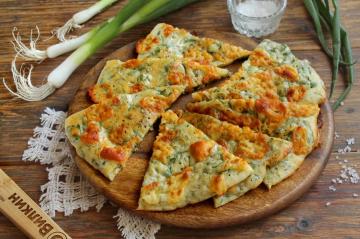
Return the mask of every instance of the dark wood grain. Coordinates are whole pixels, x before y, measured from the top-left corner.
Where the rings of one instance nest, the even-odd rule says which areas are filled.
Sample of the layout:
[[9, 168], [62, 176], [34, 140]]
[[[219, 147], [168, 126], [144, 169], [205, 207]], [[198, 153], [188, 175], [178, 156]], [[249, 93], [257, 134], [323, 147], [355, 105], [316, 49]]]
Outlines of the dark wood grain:
[[[159, 222], [174, 226], [193, 228], [212, 228], [223, 227], [253, 221], [270, 215], [289, 205], [307, 191], [320, 174], [326, 163], [333, 143], [334, 126], [332, 110], [327, 102], [321, 109], [319, 120], [322, 124], [320, 147], [310, 154], [294, 175], [269, 191], [262, 187], [257, 188], [238, 199], [215, 210], [211, 199], [207, 201], [168, 212], [149, 212], [136, 210], [141, 185], [147, 166], [156, 132], [149, 133], [138, 148], [137, 153], [129, 159], [125, 169], [111, 182], [94, 169], [84, 160], [76, 155], [75, 160], [80, 170], [94, 186], [113, 202], [124, 208], [128, 209], [135, 213]], [[87, 96], [87, 89], [96, 83], [98, 77], [106, 62], [111, 59], [119, 59], [123, 61], [136, 57], [135, 52], [135, 43], [130, 43], [107, 56], [92, 68], [85, 76], [84, 80], [69, 106], [69, 114], [75, 113], [86, 108], [91, 105]], [[256, 42], [236, 34], [206, 31], [197, 33], [206, 37], [211, 36], [217, 39], [241, 46], [246, 49], [252, 49], [256, 46]], [[180, 96], [175, 105], [170, 108], [184, 109], [190, 95]], [[228, 67], [236, 71], [239, 67], [240, 63], [235, 63]]]
[[[343, 106], [335, 113], [336, 131], [340, 134], [340, 138], [335, 140], [332, 154], [325, 171], [308, 193], [285, 210], [268, 218], [245, 225], [218, 230], [192, 230], [163, 226], [156, 238], [305, 238], [360, 238], [360, 200], [352, 197], [353, 192], [360, 194], [360, 185], [340, 185], [336, 192], [329, 192], [328, 188], [331, 179], [338, 175], [341, 167], [335, 158], [337, 148], [344, 147], [346, 138], [355, 137], [360, 143], [360, 93], [359, 82], [357, 79], [353, 90]], [[0, 144], [4, 150], [0, 150], [0, 165], [34, 200], [38, 200], [40, 195], [40, 186], [46, 182], [47, 174], [44, 166], [40, 166], [36, 163], [25, 163], [21, 161], [21, 156], [34, 127], [38, 125], [40, 115], [46, 106], [60, 110], [67, 110], [68, 104], [82, 81], [79, 76], [83, 76], [101, 59], [118, 48], [143, 36], [158, 22], [166, 22], [192, 30], [209, 30], [235, 32], [232, 27], [227, 9], [225, 0], [204, 0], [154, 22], [138, 27], [119, 37], [83, 64], [63, 87], [50, 97], [42, 102], [29, 103], [13, 99], [0, 83]], [[25, 40], [31, 28], [38, 24], [42, 33], [41, 40], [49, 38], [51, 30], [63, 24], [73, 13], [88, 6], [95, 1], [67, 0], [58, 1], [52, 0], [0, 0], [0, 76], [11, 82], [10, 64], [14, 53], [11, 43], [11, 29], [17, 25]], [[300, 57], [308, 58], [328, 86], [330, 82], [329, 62], [319, 47], [312, 24], [301, 1], [289, 0], [286, 12], [279, 28], [276, 33], [267, 37], [271, 39], [287, 43], [293, 48], [302, 49], [296, 53]], [[75, 212], [71, 217], [63, 217], [60, 212], [55, 219], [73, 238], [117, 238], [121, 236], [115, 226], [113, 216], [117, 210], [108, 205], [100, 214], [93, 210], [86, 213]], [[348, 29], [354, 48], [354, 59], [360, 58], [360, 34], [359, 30], [360, 16], [360, 1], [354, 0], [340, 1], [343, 25]], [[65, 56], [46, 61], [36, 66], [33, 76], [34, 81], [40, 83], [51, 70], [63, 60]], [[5, 218], [0, 215], [0, 238], [24, 238], [18, 230]], [[113, 15], [125, 2], [121, 0], [113, 7], [98, 16], [83, 28], [74, 33], [85, 32], [90, 27]], [[350, 161], [360, 172], [360, 144], [356, 141], [351, 154], [341, 157]], [[48, 41], [40, 41], [38, 46], [43, 47], [56, 42], [55, 38]], [[344, 88], [340, 79], [334, 95], [339, 95]], [[324, 205], [327, 201], [333, 202], [329, 208]], [[359, 74], [360, 64], [356, 64], [356, 73]], [[24, 172], [23, 167], [27, 167]]]

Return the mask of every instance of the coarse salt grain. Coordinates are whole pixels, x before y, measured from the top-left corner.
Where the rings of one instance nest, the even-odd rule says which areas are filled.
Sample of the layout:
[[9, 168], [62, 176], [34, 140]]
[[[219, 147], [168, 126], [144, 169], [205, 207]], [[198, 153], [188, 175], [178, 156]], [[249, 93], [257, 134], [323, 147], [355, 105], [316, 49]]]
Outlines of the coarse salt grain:
[[[354, 167], [357, 167], [357, 165], [349, 166], [347, 164], [349, 161], [346, 159], [342, 160], [344, 161], [339, 161], [338, 164], [342, 166], [341, 167], [340, 173], [337, 178], [335, 178], [331, 179], [331, 183], [338, 185], [338, 184], [347, 183], [356, 184], [360, 183], [360, 177], [357, 171]], [[344, 148], [340, 148], [336, 151], [340, 154], [344, 154], [348, 153], [352, 150], [350, 146], [355, 144], [355, 138], [351, 137], [351, 138], [346, 139], [346, 145]], [[333, 185], [329, 185], [329, 189], [331, 192], [335, 192], [337, 188]], [[359, 196], [356, 192], [351, 195], [355, 198], [359, 197]], [[338, 138], [339, 136], [337, 132], [335, 132], [335, 138]], [[326, 206], [328, 206], [332, 203], [328, 202], [327, 201]], [[335, 159], [339, 159], [339, 155], [336, 155]]]
[[[346, 146], [343, 148], [338, 148], [337, 152], [340, 154], [344, 154], [352, 151], [352, 147], [351, 149], [350, 145], [354, 145], [355, 143], [355, 138], [348, 138], [350, 139], [346, 139]], [[338, 159], [338, 155], [337, 158], [335, 159]]]
[[353, 136], [352, 138], [346, 139], [347, 144], [350, 145], [354, 145], [355, 143], [355, 139]]
[[344, 151], [345, 153], [350, 152], [351, 152], [351, 148], [348, 144], [344, 149]]
[[332, 186], [329, 186], [329, 190], [333, 192], [337, 191], [336, 190], [335, 186], [334, 185], [330, 185]]

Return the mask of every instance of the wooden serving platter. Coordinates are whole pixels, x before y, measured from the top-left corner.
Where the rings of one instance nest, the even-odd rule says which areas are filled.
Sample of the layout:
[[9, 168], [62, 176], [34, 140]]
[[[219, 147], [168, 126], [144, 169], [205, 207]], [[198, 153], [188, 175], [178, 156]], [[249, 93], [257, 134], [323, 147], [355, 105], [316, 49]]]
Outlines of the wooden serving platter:
[[[169, 212], [152, 212], [136, 210], [142, 181], [147, 167], [147, 162], [151, 155], [151, 148], [157, 132], [156, 125], [154, 131], [149, 133], [140, 145], [138, 150], [128, 161], [124, 170], [111, 182], [94, 169], [76, 154], [75, 160], [80, 170], [90, 183], [114, 203], [137, 214], [159, 222], [175, 226], [193, 228], [216, 228], [249, 222], [272, 214], [289, 205], [307, 191], [318, 177], [325, 166], [333, 143], [334, 125], [332, 111], [329, 104], [325, 103], [321, 108], [321, 113], [319, 117], [319, 123], [321, 127], [321, 146], [310, 154], [295, 174], [274, 187], [269, 191], [262, 185], [236, 200], [216, 209], [213, 206], [212, 199]], [[119, 49], [101, 61], [88, 72], [83, 78], [83, 82], [69, 106], [69, 115], [92, 105], [87, 96], [87, 89], [94, 84], [107, 60], [114, 59], [126, 60], [137, 57], [134, 49], [135, 43], [131, 43]], [[207, 31], [198, 33], [199, 35], [219, 39], [252, 50], [257, 44], [254, 40], [236, 34]], [[181, 97], [171, 108], [184, 108], [185, 104], [191, 100], [191, 95]], [[227, 67], [234, 72], [238, 69], [241, 63], [237, 62]]]

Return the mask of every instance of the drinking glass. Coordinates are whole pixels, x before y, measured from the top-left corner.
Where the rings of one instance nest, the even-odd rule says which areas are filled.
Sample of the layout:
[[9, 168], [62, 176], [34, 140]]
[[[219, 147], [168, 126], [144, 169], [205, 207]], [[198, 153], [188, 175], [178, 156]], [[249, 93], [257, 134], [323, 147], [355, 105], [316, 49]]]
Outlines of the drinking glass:
[[[254, 37], [258, 38], [272, 33], [278, 28], [280, 21], [282, 17], [287, 4], [287, 0], [226, 0], [231, 17], [232, 23], [234, 27], [239, 33], [244, 34], [250, 37]], [[258, 9], [252, 9], [251, 14], [245, 15], [245, 13], [241, 13], [237, 10], [238, 4], [250, 3], [254, 4], [256, 1], [260, 4], [266, 2], [273, 2], [276, 7], [275, 11], [271, 12], [267, 15], [264, 15], [264, 9], [261, 9], [261, 13]], [[260, 14], [260, 16], [253, 16], [257, 14]]]

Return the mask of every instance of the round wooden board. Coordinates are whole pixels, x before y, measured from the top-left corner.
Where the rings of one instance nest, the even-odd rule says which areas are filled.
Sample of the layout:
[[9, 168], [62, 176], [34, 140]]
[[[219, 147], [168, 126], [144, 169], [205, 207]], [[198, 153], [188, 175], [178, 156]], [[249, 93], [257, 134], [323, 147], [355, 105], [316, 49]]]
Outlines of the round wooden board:
[[[249, 222], [272, 214], [289, 205], [306, 192], [318, 177], [325, 166], [332, 147], [334, 130], [332, 110], [329, 104], [325, 103], [321, 108], [319, 120], [321, 127], [321, 146], [310, 154], [296, 173], [269, 191], [263, 186], [249, 192], [238, 199], [219, 208], [215, 209], [211, 199], [194, 205], [168, 212], [152, 212], [136, 210], [141, 185], [151, 153], [152, 144], [156, 134], [156, 130], [149, 133], [141, 144], [138, 151], [128, 161], [124, 170], [111, 182], [94, 169], [81, 158], [76, 155], [75, 160], [81, 172], [89, 181], [94, 186], [109, 199], [120, 206], [142, 216], [152, 219], [161, 223], [182, 227], [195, 228], [216, 228]], [[87, 97], [87, 88], [96, 83], [99, 74], [107, 60], [114, 59], [126, 60], [137, 57], [134, 51], [134, 42], [119, 49], [101, 61], [89, 71], [69, 107], [69, 114], [74, 113], [88, 107], [91, 103]], [[197, 34], [222, 40], [232, 44], [241, 46], [247, 49], [252, 49], [258, 44], [251, 39], [237, 34], [205, 31]], [[171, 108], [183, 108], [185, 104], [191, 100], [190, 95], [182, 96]], [[234, 72], [240, 67], [240, 61], [231, 65], [229, 69]]]

